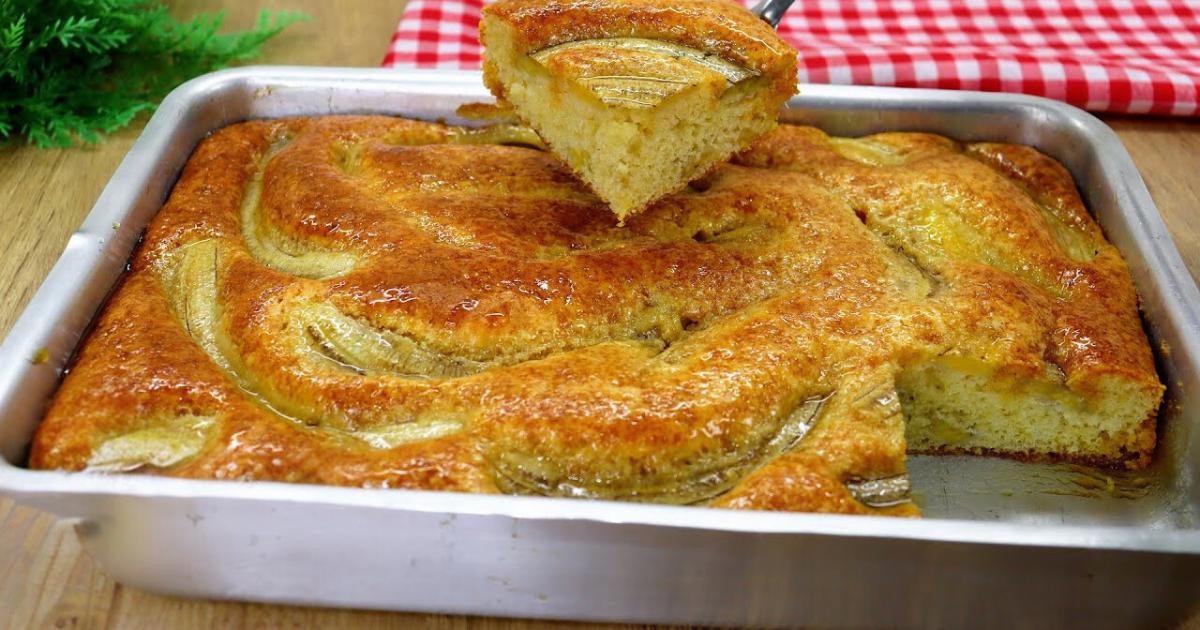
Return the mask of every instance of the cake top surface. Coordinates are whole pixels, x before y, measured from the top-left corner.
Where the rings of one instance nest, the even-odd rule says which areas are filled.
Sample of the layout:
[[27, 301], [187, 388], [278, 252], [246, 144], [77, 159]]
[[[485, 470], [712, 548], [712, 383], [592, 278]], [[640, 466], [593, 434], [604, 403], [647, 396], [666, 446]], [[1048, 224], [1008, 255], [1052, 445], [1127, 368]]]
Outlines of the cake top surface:
[[758, 75], [795, 77], [796, 65], [795, 52], [768, 24], [738, 4], [728, 0], [687, 0], [666, 2], [659, 0], [505, 0], [485, 7], [482, 38], [486, 39], [489, 22], [495, 21], [508, 25], [514, 32], [518, 49], [527, 54], [570, 42], [611, 38], [635, 38], [670, 42], [716, 56]]
[[739, 66], [689, 48], [659, 41], [636, 38], [606, 38], [608, 39], [575, 41], [546, 48], [530, 55], [553, 75], [570, 77], [607, 104], [634, 108], [653, 108], [681, 91], [699, 86], [706, 86], [712, 94], [721, 94], [730, 86], [756, 75]]
[[328, 117], [246, 122], [219, 130], [200, 144], [63, 384], [35, 438], [30, 465], [41, 468], [135, 470], [171, 475], [641, 500], [751, 508], [910, 514], [912, 504], [864, 491], [903, 474], [905, 442], [895, 380], [907, 368], [947, 357], [994, 368], [1008, 377], [1053, 382], [1087, 404], [1111, 378], [1159, 389], [1126, 266], [1087, 213], [1063, 167], [1029, 148], [992, 144], [963, 145], [925, 133], [882, 134], [860, 139], [832, 138], [813, 128], [784, 125], [702, 180], [614, 227], [609, 210], [547, 153], [530, 147], [529, 133], [518, 126], [473, 130], [387, 117]]

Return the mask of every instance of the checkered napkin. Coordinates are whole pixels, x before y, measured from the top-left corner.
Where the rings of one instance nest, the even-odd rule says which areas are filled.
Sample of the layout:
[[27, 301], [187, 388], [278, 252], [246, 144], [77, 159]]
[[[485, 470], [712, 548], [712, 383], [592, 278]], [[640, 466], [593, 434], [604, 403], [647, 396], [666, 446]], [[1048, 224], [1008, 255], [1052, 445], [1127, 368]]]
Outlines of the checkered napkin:
[[[1046, 96], [1096, 111], [1194, 116], [1200, 113], [1200, 0], [798, 0], [781, 23], [779, 33], [798, 50], [800, 83], [884, 85], [1013, 92]], [[482, 56], [476, 33], [482, 6], [490, 0], [409, 0], [382, 65], [398, 67], [478, 69]]]

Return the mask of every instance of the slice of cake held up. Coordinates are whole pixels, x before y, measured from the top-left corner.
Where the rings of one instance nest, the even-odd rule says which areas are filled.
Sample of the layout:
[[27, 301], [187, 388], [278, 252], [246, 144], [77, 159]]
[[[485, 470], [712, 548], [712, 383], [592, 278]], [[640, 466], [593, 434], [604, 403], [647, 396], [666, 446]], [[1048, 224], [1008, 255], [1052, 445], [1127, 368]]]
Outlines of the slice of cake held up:
[[741, 6], [725, 0], [658, 1], [654, 0], [503, 0], [485, 8], [479, 36], [485, 47], [484, 79], [497, 98], [506, 101], [622, 220], [665, 195], [677, 191], [776, 125], [778, 109], [796, 90], [796, 53], [764, 22]]

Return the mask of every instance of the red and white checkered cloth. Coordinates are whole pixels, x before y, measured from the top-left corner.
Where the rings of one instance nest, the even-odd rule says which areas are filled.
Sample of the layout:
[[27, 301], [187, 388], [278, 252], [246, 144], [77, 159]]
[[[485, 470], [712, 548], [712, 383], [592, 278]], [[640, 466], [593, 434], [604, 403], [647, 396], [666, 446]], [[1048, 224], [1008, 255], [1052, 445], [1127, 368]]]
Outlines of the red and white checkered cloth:
[[[1192, 116], [1200, 114], [1200, 0], [798, 0], [781, 23], [779, 33], [798, 50], [800, 83], [864, 84], [1018, 92], [1055, 98], [1094, 111]], [[396, 67], [478, 69], [481, 59], [477, 33], [481, 7], [490, 0], [409, 0], [382, 65]]]

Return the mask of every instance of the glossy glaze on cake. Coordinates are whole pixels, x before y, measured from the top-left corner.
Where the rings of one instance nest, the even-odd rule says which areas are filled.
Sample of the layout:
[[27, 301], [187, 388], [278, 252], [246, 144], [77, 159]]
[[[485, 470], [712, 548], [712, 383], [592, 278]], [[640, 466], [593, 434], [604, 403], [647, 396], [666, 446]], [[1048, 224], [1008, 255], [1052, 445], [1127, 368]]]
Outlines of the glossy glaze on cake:
[[131, 471], [187, 477], [603, 498], [760, 509], [913, 514], [915, 506], [880, 489], [903, 474], [906, 443], [920, 450], [982, 452], [1138, 467], [1150, 461], [1160, 391], [1126, 265], [1088, 215], [1063, 167], [1028, 147], [959, 143], [926, 134], [882, 134], [861, 139], [830, 138], [816, 129], [784, 125], [703, 179], [616, 227], [607, 207], [518, 126], [473, 130], [386, 117], [329, 117], [241, 123], [216, 132], [198, 147], [61, 387], [32, 445], [32, 468]]

